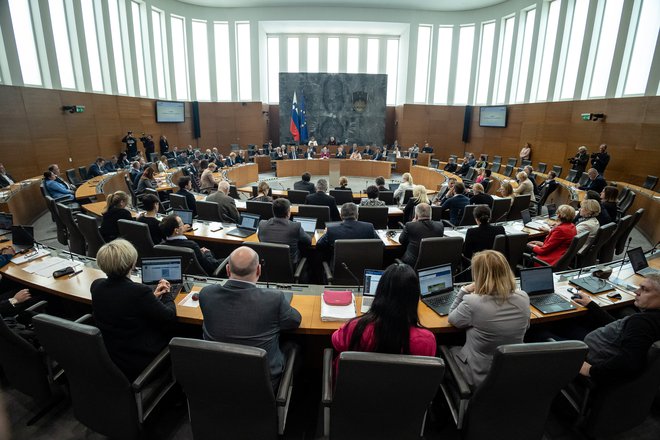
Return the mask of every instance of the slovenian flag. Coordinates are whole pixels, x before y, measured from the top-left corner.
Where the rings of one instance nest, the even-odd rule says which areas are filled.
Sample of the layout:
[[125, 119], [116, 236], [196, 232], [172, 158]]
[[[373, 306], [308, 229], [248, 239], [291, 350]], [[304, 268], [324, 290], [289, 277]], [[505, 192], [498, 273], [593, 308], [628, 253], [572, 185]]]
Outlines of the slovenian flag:
[[290, 131], [295, 141], [300, 141], [300, 124], [298, 107], [297, 102], [296, 92], [294, 91], [292, 106], [291, 113], [290, 127]]
[[301, 92], [300, 111], [300, 115], [299, 120], [300, 124], [300, 142], [308, 142], [308, 129], [306, 119], [306, 110], [305, 105], [304, 92]]

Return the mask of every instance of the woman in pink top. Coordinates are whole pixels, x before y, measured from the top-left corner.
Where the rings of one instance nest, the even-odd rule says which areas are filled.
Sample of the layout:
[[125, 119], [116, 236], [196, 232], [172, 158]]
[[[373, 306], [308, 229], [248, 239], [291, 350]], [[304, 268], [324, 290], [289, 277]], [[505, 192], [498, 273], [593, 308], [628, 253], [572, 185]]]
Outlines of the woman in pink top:
[[346, 323], [332, 335], [332, 343], [335, 350], [338, 354], [344, 351], [358, 351], [429, 356], [434, 356], [436, 352], [436, 341], [434, 335], [428, 330], [421, 327], [417, 311], [420, 295], [419, 284], [416, 272], [409, 266], [405, 264], [395, 264], [388, 267], [383, 274], [377, 287], [375, 297], [369, 312]]

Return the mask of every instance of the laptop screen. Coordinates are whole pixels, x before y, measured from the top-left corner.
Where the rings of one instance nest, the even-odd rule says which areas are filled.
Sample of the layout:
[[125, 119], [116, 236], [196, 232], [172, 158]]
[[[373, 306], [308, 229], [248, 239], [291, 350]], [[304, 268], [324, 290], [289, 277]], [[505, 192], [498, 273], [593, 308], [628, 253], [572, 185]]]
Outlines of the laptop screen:
[[526, 224], [531, 222], [531, 217], [530, 213], [528, 209], [525, 209], [521, 211], [521, 217], [523, 224]]
[[520, 271], [520, 281], [521, 289], [530, 296], [550, 293], [554, 292], [554, 282], [551, 267], [541, 267], [537, 268], [524, 269]]
[[193, 224], [193, 214], [192, 210], [173, 210], [173, 213], [177, 216], [179, 216], [184, 224], [191, 225]]
[[0, 213], [0, 229], [2, 229], [11, 230], [13, 223], [13, 215], [10, 213]]
[[636, 247], [638, 248], [630, 249], [627, 253], [632, 267], [635, 273], [648, 267], [648, 263], [644, 255], [643, 251], [641, 247]]
[[391, 183], [389, 184], [388, 184], [390, 192], [391, 191], [396, 191], [398, 188], [400, 184], [396, 183]]
[[556, 213], [557, 209], [557, 206], [554, 204], [547, 204], [546, 207], [548, 212], [548, 216], [550, 217], [554, 217]]
[[317, 218], [313, 218], [299, 217], [294, 217], [293, 221], [294, 221], [301, 224], [303, 230], [308, 233], [314, 233], [316, 229]]
[[365, 269], [364, 276], [364, 295], [371, 296], [375, 296], [377, 287], [381, 277], [384, 272], [385, 271], [379, 270]]
[[12, 236], [12, 241], [14, 245], [27, 246], [32, 246], [34, 243], [33, 226], [11, 226]]
[[252, 214], [244, 213], [241, 216], [241, 222], [238, 226], [241, 228], [250, 229], [256, 230], [259, 222], [260, 216]]
[[172, 283], [181, 283], [182, 279], [182, 257], [165, 257], [163, 258], [144, 258], [141, 260], [142, 266], [142, 284], [157, 284], [162, 278]]
[[421, 296], [423, 297], [452, 290], [453, 288], [452, 268], [451, 264], [448, 264], [425, 269], [418, 272]]

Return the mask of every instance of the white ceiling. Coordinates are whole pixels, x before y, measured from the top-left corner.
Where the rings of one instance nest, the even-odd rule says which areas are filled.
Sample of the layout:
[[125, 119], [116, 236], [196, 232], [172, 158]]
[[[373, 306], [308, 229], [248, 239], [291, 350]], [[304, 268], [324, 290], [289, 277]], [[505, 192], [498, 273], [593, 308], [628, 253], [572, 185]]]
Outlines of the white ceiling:
[[411, 0], [405, 3], [400, 0], [178, 0], [182, 2], [201, 6], [214, 7], [243, 7], [248, 8], [252, 7], [309, 6], [352, 7], [400, 9], [417, 10], [440, 11], [460, 11], [478, 9], [502, 3], [508, 0]]

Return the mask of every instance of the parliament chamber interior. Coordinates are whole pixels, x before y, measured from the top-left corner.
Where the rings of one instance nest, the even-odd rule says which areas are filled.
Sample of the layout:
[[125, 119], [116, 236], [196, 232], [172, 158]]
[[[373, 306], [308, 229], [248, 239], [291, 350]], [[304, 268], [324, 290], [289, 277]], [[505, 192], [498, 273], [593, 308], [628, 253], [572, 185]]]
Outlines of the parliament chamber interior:
[[384, 0], [326, 1], [272, 0], [8, 0], [0, 2], [0, 411], [0, 440], [79, 439], [656, 439], [660, 438], [660, 194], [660, 0]]

